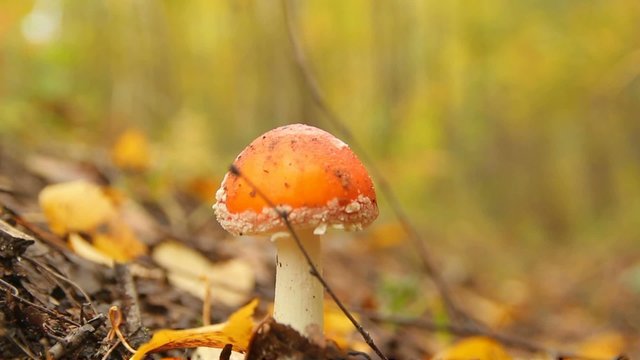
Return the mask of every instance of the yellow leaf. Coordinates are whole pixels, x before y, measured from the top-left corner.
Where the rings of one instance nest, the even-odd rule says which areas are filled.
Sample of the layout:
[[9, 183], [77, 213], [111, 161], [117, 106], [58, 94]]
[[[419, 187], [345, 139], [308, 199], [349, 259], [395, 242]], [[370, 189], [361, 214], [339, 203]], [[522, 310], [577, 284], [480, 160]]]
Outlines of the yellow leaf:
[[242, 259], [233, 259], [219, 263], [212, 263], [201, 254], [177, 242], [167, 241], [155, 247], [152, 254], [154, 261], [168, 271], [167, 276], [170, 284], [204, 300], [207, 282], [211, 288], [211, 299], [222, 303], [228, 306], [236, 306], [246, 301], [255, 285], [255, 275], [253, 267], [246, 261]]
[[[332, 340], [342, 348], [358, 348], [362, 345], [360, 341], [353, 342], [350, 336], [354, 333], [355, 329], [351, 322], [333, 301], [325, 300], [324, 305], [324, 329], [325, 337]], [[354, 317], [358, 320], [358, 316], [354, 313]]]
[[52, 231], [59, 235], [63, 235], [69, 232], [87, 232], [92, 230], [111, 219], [116, 215], [116, 210], [109, 198], [102, 192], [100, 187], [96, 185], [82, 180], [51, 185], [49, 185], [42, 190], [39, 195], [39, 202], [42, 209]]
[[114, 264], [114, 260], [99, 250], [95, 248], [92, 244], [85, 240], [79, 235], [75, 233], [71, 233], [69, 236], [69, 244], [72, 250], [79, 256], [88, 260], [96, 263], [105, 265], [112, 268]]
[[609, 332], [592, 337], [581, 343], [577, 352], [579, 354], [587, 358], [600, 358], [604, 359], [616, 357], [624, 352], [625, 340], [623, 336], [617, 333]]
[[39, 198], [40, 205], [52, 231], [59, 235], [82, 232], [92, 236], [93, 244], [86, 241], [76, 234], [69, 237], [71, 247], [80, 255], [92, 261], [110, 266], [113, 262], [108, 259], [124, 262], [145, 254], [147, 250], [146, 245], [139, 241], [129, 226], [118, 216], [118, 212], [111, 198], [98, 186], [82, 180], [46, 186], [40, 193]]
[[487, 337], [479, 336], [475, 336], [464, 339], [435, 355], [431, 360], [511, 360], [512, 358], [500, 344], [494, 340]]
[[493, 328], [500, 328], [509, 325], [513, 320], [514, 308], [506, 304], [499, 302], [472, 290], [459, 289], [460, 297], [465, 299], [469, 311], [479, 320]]
[[143, 133], [134, 129], [130, 129], [122, 133], [113, 146], [111, 153], [112, 160], [116, 166], [123, 170], [142, 171], [148, 168], [150, 160], [150, 154], [149, 145], [147, 139]]
[[147, 246], [136, 237], [129, 226], [118, 218], [110, 221], [105, 232], [96, 233], [93, 239], [93, 243], [94, 247], [112, 259], [121, 262], [125, 262], [134, 259], [147, 253]]
[[147, 353], [181, 348], [210, 347], [221, 348], [228, 344], [233, 344], [233, 351], [246, 352], [248, 347], [254, 325], [252, 317], [259, 300], [255, 299], [243, 307], [230, 316], [227, 322], [219, 324], [190, 329], [178, 330], [161, 330], [155, 333], [150, 341], [140, 347], [130, 360], [142, 360]]

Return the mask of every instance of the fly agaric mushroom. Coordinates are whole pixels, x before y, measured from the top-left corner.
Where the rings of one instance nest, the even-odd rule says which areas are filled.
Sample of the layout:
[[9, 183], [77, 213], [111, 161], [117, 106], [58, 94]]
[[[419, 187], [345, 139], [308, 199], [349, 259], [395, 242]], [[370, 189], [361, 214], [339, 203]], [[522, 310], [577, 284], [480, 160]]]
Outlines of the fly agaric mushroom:
[[[222, 227], [234, 235], [271, 235], [277, 246], [276, 286], [274, 304], [274, 317], [277, 321], [291, 326], [298, 331], [310, 337], [322, 334], [323, 320], [323, 287], [311, 273], [305, 258], [290, 235], [281, 214], [286, 212], [288, 220], [318, 271], [322, 269], [320, 236], [324, 234], [328, 227], [349, 230], [360, 230], [371, 223], [379, 215], [374, 187], [366, 169], [347, 144], [327, 132], [308, 125], [294, 124], [274, 129], [257, 138], [237, 156], [234, 165], [239, 171], [227, 173], [216, 195], [215, 213]], [[277, 209], [272, 208], [255, 190], [262, 190]]]

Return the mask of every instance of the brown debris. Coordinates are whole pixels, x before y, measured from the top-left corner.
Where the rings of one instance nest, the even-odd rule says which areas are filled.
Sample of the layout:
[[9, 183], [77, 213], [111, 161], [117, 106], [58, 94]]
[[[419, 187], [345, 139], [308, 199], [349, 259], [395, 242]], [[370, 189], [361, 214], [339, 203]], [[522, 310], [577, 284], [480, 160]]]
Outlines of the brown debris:
[[364, 359], [369, 358], [359, 354], [348, 354], [339, 349], [332, 343], [328, 343], [323, 347], [310, 341], [292, 328], [286, 325], [278, 323], [272, 318], [269, 318], [262, 322], [252, 337], [246, 357], [246, 360], [267, 360], [290, 359], [295, 360], [310, 359], [325, 360]]
[[71, 333], [54, 345], [48, 352], [48, 356], [54, 359], [60, 359], [66, 354], [74, 350], [83, 344], [88, 337], [104, 324], [105, 320], [104, 315], [100, 314], [95, 318], [89, 321], [84, 325], [71, 332]]

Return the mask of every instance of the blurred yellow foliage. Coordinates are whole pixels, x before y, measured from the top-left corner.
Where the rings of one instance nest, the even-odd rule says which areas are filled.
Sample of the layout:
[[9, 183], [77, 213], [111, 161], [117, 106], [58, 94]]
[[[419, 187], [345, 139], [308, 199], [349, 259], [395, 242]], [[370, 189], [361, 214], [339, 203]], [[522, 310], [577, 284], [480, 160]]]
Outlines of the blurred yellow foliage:
[[[464, 5], [458, 2], [308, 1], [296, 2], [291, 15], [298, 35], [329, 105], [385, 171], [407, 212], [438, 239], [455, 228], [457, 219], [463, 218], [476, 228], [496, 229], [482, 237], [496, 249], [516, 238], [528, 245], [558, 239], [582, 246], [607, 234], [609, 239], [634, 238], [639, 232], [633, 214], [638, 214], [640, 190], [640, 173], [635, 154], [638, 62], [637, 25], [640, 20], [640, 2], [633, 0], [556, 3], [508, 2], [494, 0]], [[96, 144], [114, 129], [134, 128], [153, 129], [166, 171], [175, 177], [224, 170], [250, 138], [282, 123], [309, 122], [330, 129], [311, 103], [292, 61], [281, 7], [250, 1], [228, 3], [202, 0], [181, 2], [163, 0], [136, 5], [129, 2], [58, 2], [55, 10], [39, 13], [42, 27], [60, 17], [59, 36], [33, 50], [19, 31], [11, 31], [11, 40], [1, 43], [0, 95], [0, 115], [8, 140], [38, 143], [39, 137], [71, 140]], [[150, 166], [147, 138], [137, 130], [127, 130], [111, 151], [116, 166], [136, 171]], [[0, 1], [0, 25], [15, 29], [34, 1]], [[511, 266], [525, 272], [532, 259], [525, 258]], [[113, 20], [102, 24], [101, 13]]]
[[383, 250], [401, 245], [407, 241], [407, 234], [399, 222], [395, 221], [377, 225], [371, 229], [368, 233], [370, 237], [370, 246], [375, 250]]
[[39, 195], [39, 203], [48, 221], [51, 230], [58, 235], [63, 235], [70, 232], [92, 232], [99, 226], [116, 216], [116, 210], [109, 198], [105, 195], [100, 187], [94, 184], [81, 180], [51, 185], [44, 188]]
[[509, 325], [513, 322], [515, 309], [508, 304], [502, 303], [481, 294], [470, 289], [457, 289], [457, 296], [464, 300], [465, 308], [471, 314], [478, 320], [492, 328], [496, 329], [505, 327]]
[[107, 224], [106, 231], [95, 233], [93, 240], [93, 244], [97, 250], [105, 254], [110, 258], [119, 262], [125, 262], [147, 253], [147, 246], [138, 239], [131, 228], [119, 218], [114, 218]]
[[450, 347], [440, 352], [431, 358], [433, 360], [511, 360], [512, 358], [506, 351], [501, 344], [490, 338], [480, 336], [476, 336], [461, 340]]
[[585, 357], [597, 359], [597, 358], [606, 359], [613, 359], [624, 353], [626, 343], [625, 339], [621, 334], [613, 332], [608, 332], [594, 336], [584, 341], [579, 345], [577, 353]]
[[[401, 204], [435, 253], [447, 266], [452, 253], [468, 271], [461, 273], [490, 293], [504, 278], [519, 278], [531, 285], [509, 292], [517, 305], [555, 306], [556, 302], [534, 292], [536, 282], [565, 284], [574, 268], [571, 260], [588, 259], [587, 263], [608, 265], [607, 259], [635, 254], [640, 233], [640, 167], [638, 162], [640, 71], [640, 0], [579, 1], [365, 1], [307, 0], [294, 2], [292, 19], [325, 100], [387, 177]], [[56, 22], [58, 35], [34, 47], [20, 26], [34, 0], [0, 0], [0, 152], [20, 154], [48, 143], [86, 151], [129, 126], [151, 130], [164, 173], [157, 177], [155, 186], [198, 175], [220, 178], [235, 155], [257, 134], [284, 123], [307, 122], [332, 130], [315, 105], [292, 59], [282, 8], [262, 1], [38, 1], [57, 4], [53, 10], [40, 12], [34, 17], [45, 30]], [[54, 232], [89, 231], [89, 240], [97, 240], [95, 229], [113, 210], [101, 199], [86, 207], [80, 204], [42, 206]], [[151, 166], [150, 142], [139, 130], [128, 130], [117, 140], [110, 153], [115, 166], [136, 172]], [[372, 246], [393, 250], [409, 249], [409, 243], [394, 248], [401, 237], [381, 196], [382, 228], [373, 230]], [[509, 309], [472, 297], [478, 316], [495, 326], [511, 322]], [[589, 273], [594, 285], [584, 289], [594, 300], [580, 303], [603, 311], [584, 312], [598, 314], [615, 310], [610, 296]], [[217, 185], [202, 181], [188, 190], [206, 202]], [[562, 262], [563, 269], [535, 279], [533, 275]], [[92, 161], [91, 152], [76, 151], [82, 161]]]
[[194, 177], [187, 183], [186, 190], [190, 195], [203, 202], [208, 203], [212, 202], [215, 196], [216, 191], [220, 186], [220, 181], [216, 181], [210, 178], [202, 177]]
[[123, 170], [132, 171], [142, 171], [147, 169], [150, 164], [150, 148], [146, 135], [140, 131], [135, 129], [129, 129], [122, 133], [112, 147], [111, 154], [112, 160], [116, 166]]
[[[360, 340], [354, 340], [351, 335], [355, 332], [355, 328], [351, 322], [334, 302], [330, 300], [325, 300], [324, 305], [324, 333], [326, 338], [335, 342], [339, 346], [344, 349], [356, 349], [361, 350], [367, 348], [367, 344]], [[351, 314], [359, 321], [357, 314]]]
[[4, 39], [6, 33], [13, 29], [31, 10], [35, 1], [33, 0], [16, 1], [10, 0], [0, 0], [0, 44]]

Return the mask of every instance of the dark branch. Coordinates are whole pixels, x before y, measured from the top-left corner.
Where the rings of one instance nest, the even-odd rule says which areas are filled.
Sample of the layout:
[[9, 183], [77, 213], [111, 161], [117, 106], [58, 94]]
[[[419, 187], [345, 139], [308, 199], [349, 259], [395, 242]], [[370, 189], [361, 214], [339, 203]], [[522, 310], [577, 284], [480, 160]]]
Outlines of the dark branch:
[[424, 271], [432, 280], [438, 290], [450, 317], [454, 320], [470, 320], [469, 316], [465, 315], [457, 306], [446, 283], [436, 268], [424, 241], [411, 222], [381, 170], [376, 166], [372, 159], [344, 124], [344, 122], [328, 104], [324, 95], [308, 63], [306, 56], [296, 32], [292, 12], [292, 0], [283, 0], [284, 14], [288, 37], [291, 43], [295, 62], [299, 70], [313, 100], [331, 126], [337, 129], [341, 136], [363, 159], [368, 165], [370, 171], [377, 182], [380, 193], [386, 198], [390, 207], [404, 230], [412, 241], [413, 245], [417, 250]]
[[[309, 64], [296, 30], [293, 17], [293, 0], [282, 0], [288, 38], [291, 44], [295, 63], [314, 102], [330, 125], [334, 127], [367, 164], [372, 176], [377, 182], [379, 191], [387, 200], [390, 207], [415, 248], [421, 262], [423, 270], [435, 285], [442, 299], [448, 313], [453, 321], [453, 325], [447, 325], [445, 330], [460, 335], [481, 334], [492, 337], [505, 344], [531, 351], [544, 349], [535, 344], [503, 334], [495, 333], [485, 325], [478, 322], [459, 308], [452, 295], [448, 285], [437, 270], [426, 243], [409, 218], [385, 176], [345, 124], [328, 103]], [[424, 323], [418, 323], [424, 326], [429, 321], [423, 319]], [[556, 355], [566, 355], [559, 352], [555, 352]], [[584, 360], [586, 357], [576, 357]], [[414, 323], [409, 325], [418, 326]]]

